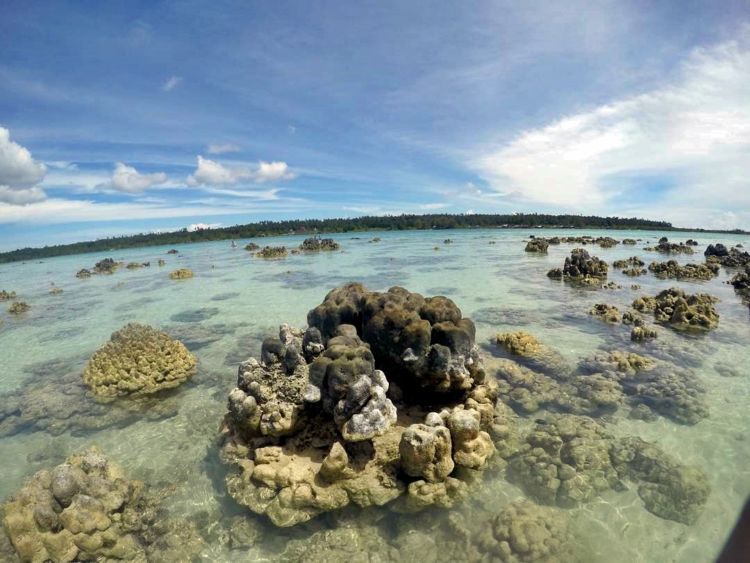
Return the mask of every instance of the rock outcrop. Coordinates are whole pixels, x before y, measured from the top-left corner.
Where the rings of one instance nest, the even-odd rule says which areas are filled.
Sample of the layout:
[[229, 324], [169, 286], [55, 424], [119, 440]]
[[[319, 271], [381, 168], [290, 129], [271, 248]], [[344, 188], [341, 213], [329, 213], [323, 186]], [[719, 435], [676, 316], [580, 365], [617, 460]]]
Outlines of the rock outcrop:
[[600, 285], [607, 277], [608, 267], [607, 263], [594, 256], [590, 256], [588, 252], [584, 249], [575, 249], [571, 252], [571, 256], [566, 258], [562, 269], [558, 268], [553, 269], [548, 272], [547, 276], [553, 279], [561, 279], [566, 281]]
[[666, 262], [652, 262], [648, 268], [657, 277], [661, 279], [696, 280], [709, 280], [718, 275], [720, 267], [717, 263], [708, 262], [706, 263], [690, 263], [683, 265], [674, 260], [670, 260]]
[[714, 306], [717, 301], [715, 297], [705, 294], [687, 294], [684, 290], [677, 288], [671, 288], [662, 291], [655, 297], [642, 297], [635, 300], [632, 306], [637, 310], [643, 312], [653, 312], [656, 322], [670, 327], [679, 331], [691, 331], [700, 332], [715, 329], [719, 322], [719, 315]]
[[340, 250], [340, 244], [331, 238], [310, 237], [310, 238], [305, 239], [299, 247], [299, 250], [307, 252], [329, 251]]
[[193, 277], [194, 275], [192, 270], [187, 268], [181, 268], [171, 272], [168, 277], [173, 280], [178, 280], [189, 279]]
[[750, 253], [744, 251], [737, 247], [727, 248], [724, 244], [719, 243], [715, 244], [710, 244], [707, 248], [704, 253], [707, 262], [711, 262], [718, 263], [726, 267], [735, 268], [739, 268], [750, 265]]
[[546, 255], [550, 243], [543, 238], [532, 238], [527, 244], [525, 248], [525, 252], [545, 253]]

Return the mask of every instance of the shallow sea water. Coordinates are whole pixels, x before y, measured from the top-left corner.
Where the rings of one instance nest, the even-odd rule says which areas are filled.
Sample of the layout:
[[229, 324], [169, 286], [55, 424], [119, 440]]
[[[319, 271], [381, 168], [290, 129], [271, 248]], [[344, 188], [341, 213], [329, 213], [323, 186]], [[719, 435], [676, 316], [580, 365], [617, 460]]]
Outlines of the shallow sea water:
[[[334, 286], [356, 280], [377, 291], [396, 285], [427, 295], [447, 295], [477, 324], [477, 342], [488, 347], [495, 332], [525, 329], [573, 362], [598, 351], [626, 349], [649, 355], [650, 345], [631, 345], [628, 326], [610, 326], [587, 314], [593, 304], [604, 301], [625, 310], [638, 295], [652, 295], [671, 285], [719, 296], [720, 328], [694, 338], [661, 328], [657, 344], [675, 351], [675, 362], [692, 368], [708, 389], [709, 417], [693, 426], [679, 425], [663, 417], [652, 423], [631, 419], [621, 412], [607, 421], [609, 431], [618, 436], [635, 435], [654, 442], [681, 461], [702, 467], [709, 477], [712, 492], [699, 521], [689, 526], [656, 517], [645, 509], [635, 490], [605, 493], [596, 501], [568, 511], [576, 539], [577, 561], [701, 562], [714, 560], [750, 491], [750, 422], [747, 417], [750, 382], [750, 319], [747, 308], [726, 282], [732, 274], [725, 269], [711, 282], [660, 280], [650, 274], [631, 279], [610, 268], [610, 279], [623, 286], [616, 290], [575, 288], [546, 278], [549, 268], [560, 266], [574, 245], [550, 246], [548, 256], [523, 252], [527, 236], [582, 235], [642, 238], [637, 246], [587, 247], [589, 252], [609, 262], [637, 254], [647, 263], [668, 258], [642, 249], [665, 233], [640, 231], [470, 230], [341, 234], [335, 237], [343, 247], [339, 252], [289, 256], [281, 260], [263, 261], [243, 250], [244, 240], [233, 250], [228, 241], [178, 246], [179, 255], [166, 255], [167, 246], [71, 256], [30, 263], [0, 264], [0, 289], [13, 290], [33, 308], [16, 319], [0, 308], [0, 393], [14, 393], [83, 369], [86, 359], [120, 327], [131, 320], [162, 328], [182, 339], [200, 359], [197, 376], [172, 394], [177, 415], [156, 421], [140, 416], [100, 430], [34, 428], [0, 439], [0, 499], [9, 496], [35, 471], [58, 464], [69, 454], [95, 443], [133, 477], [157, 486], [172, 485], [175, 493], [166, 500], [170, 514], [194, 520], [205, 539], [200, 561], [266, 561], [292, 558], [286, 551], [292, 540], [299, 545], [317, 531], [347, 525], [368, 534], [381, 534], [393, 549], [379, 559], [433, 559], [441, 543], [431, 530], [446, 514], [395, 515], [386, 509], [347, 510], [341, 515], [325, 516], [293, 529], [278, 529], [233, 502], [223, 487], [224, 467], [218, 461], [216, 438], [227, 395], [235, 383], [238, 362], [260, 352], [260, 342], [284, 322], [303, 327], [307, 314]], [[523, 493], [500, 474], [487, 474], [467, 502], [457, 509], [469, 527], [480, 526]], [[74, 273], [107, 256], [124, 262], [150, 261], [152, 267], [79, 280]], [[675, 256], [679, 262], [701, 261], [708, 242], [750, 245], [750, 236], [697, 233], [666, 233], [673, 240], [697, 239], [701, 243], [693, 256]], [[248, 518], [259, 536], [253, 547], [229, 550], [228, 530], [237, 517]], [[196, 274], [192, 280], [170, 281], [167, 273], [179, 267], [190, 267]], [[254, 242], [297, 246], [302, 237], [277, 237]], [[733, 365], [740, 377], [723, 377], [714, 369], [717, 362]], [[65, 291], [59, 295], [48, 294], [51, 282]], [[158, 258], [166, 259], [166, 267], [157, 267]]]

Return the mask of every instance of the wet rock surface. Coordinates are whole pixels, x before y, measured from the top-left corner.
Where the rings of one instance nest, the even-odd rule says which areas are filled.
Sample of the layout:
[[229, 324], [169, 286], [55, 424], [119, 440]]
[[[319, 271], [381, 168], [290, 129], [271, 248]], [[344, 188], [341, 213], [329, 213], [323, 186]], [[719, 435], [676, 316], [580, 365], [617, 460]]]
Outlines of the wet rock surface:
[[566, 258], [562, 269], [558, 268], [553, 269], [548, 272], [547, 276], [553, 279], [561, 279], [567, 281], [594, 284], [600, 284], [607, 279], [608, 264], [596, 257], [591, 255], [584, 249], [574, 249], [569, 257]]
[[684, 290], [677, 288], [669, 288], [661, 292], [654, 297], [644, 297], [636, 299], [633, 303], [633, 308], [644, 313], [652, 312], [657, 323], [665, 325], [675, 330], [700, 332], [715, 329], [719, 322], [719, 315], [715, 308], [716, 298], [706, 294], [687, 294]]
[[666, 262], [653, 262], [649, 265], [648, 269], [661, 279], [696, 280], [709, 280], [718, 275], [719, 271], [719, 265], [715, 263], [690, 263], [683, 265], [674, 260], [670, 260]]

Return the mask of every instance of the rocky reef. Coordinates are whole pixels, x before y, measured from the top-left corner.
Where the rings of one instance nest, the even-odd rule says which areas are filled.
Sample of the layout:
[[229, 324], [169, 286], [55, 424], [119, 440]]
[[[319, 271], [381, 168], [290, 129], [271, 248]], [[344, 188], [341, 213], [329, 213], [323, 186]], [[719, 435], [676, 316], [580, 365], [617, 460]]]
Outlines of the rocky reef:
[[169, 275], [169, 279], [176, 280], [189, 279], [193, 277], [194, 275], [192, 270], [187, 268], [181, 268], [171, 272]]
[[0, 301], [5, 301], [12, 300], [16, 299], [16, 293], [15, 291], [11, 291], [9, 292], [5, 290], [0, 290]]
[[236, 388], [230, 394], [223, 429], [222, 457], [237, 470], [226, 479], [229, 493], [238, 503], [267, 516], [277, 526], [292, 526], [351, 504], [364, 507], [387, 505], [397, 511], [412, 512], [430, 506], [451, 507], [466, 496], [473, 475], [487, 467], [491, 458], [511, 455], [512, 416], [497, 399], [497, 386], [486, 378], [474, 336], [474, 324], [446, 297], [425, 297], [395, 286], [386, 292], [373, 292], [353, 282], [329, 292], [322, 303], [308, 313], [308, 327], [304, 332], [282, 324], [278, 337], [264, 340], [260, 359], [252, 358], [240, 365]]
[[500, 333], [496, 337], [496, 342], [502, 349], [525, 365], [536, 370], [561, 376], [570, 372], [571, 368], [560, 353], [539, 341], [536, 337], [524, 331]]
[[76, 277], [80, 279], [90, 278], [92, 274], [90, 270], [84, 268], [80, 270], [76, 273]]
[[121, 262], [118, 262], [111, 258], [105, 258], [105, 259], [98, 261], [93, 268], [93, 272], [97, 274], [112, 274], [123, 265]]
[[340, 244], [331, 238], [310, 237], [310, 238], [305, 239], [299, 247], [299, 250], [307, 252], [332, 251], [340, 249]]
[[616, 306], [602, 303], [598, 303], [593, 306], [589, 313], [591, 315], [603, 321], [610, 323], [618, 323], [622, 321], [622, 314]]
[[247, 244], [246, 244], [244, 248], [247, 251], [254, 252], [260, 249], [260, 246], [255, 243], [251, 242]]
[[575, 249], [571, 252], [571, 256], [566, 258], [562, 269], [558, 268], [553, 269], [548, 272], [547, 276], [553, 279], [561, 279], [566, 281], [599, 285], [606, 279], [608, 270], [608, 264], [594, 256], [590, 256], [588, 252], [584, 249]]
[[624, 269], [630, 267], [641, 267], [645, 266], [645, 262], [635, 255], [626, 259], [617, 260], [613, 262], [613, 267], [617, 269]]
[[689, 263], [681, 266], [676, 260], [670, 260], [665, 262], [652, 262], [648, 268], [657, 277], [661, 279], [668, 279], [689, 280], [693, 279], [698, 280], [709, 280], [718, 275], [720, 267], [717, 263], [708, 262], [706, 263]]
[[135, 396], [149, 394], [181, 385], [194, 374], [197, 360], [181, 342], [173, 339], [167, 334], [145, 325], [131, 323], [111, 335], [111, 339], [91, 357], [83, 373], [83, 380], [91, 389], [94, 394], [100, 397]]
[[527, 495], [544, 504], [572, 507], [588, 502], [607, 490], [623, 491], [627, 488], [627, 481], [638, 485], [638, 493], [647, 510], [660, 517], [688, 524], [694, 522], [700, 514], [710, 493], [710, 487], [705, 473], [698, 468], [681, 464], [655, 445], [633, 437], [616, 439], [599, 423], [588, 417], [572, 415], [560, 415], [537, 421], [519, 451], [509, 462], [508, 477], [523, 488]]
[[546, 255], [550, 243], [543, 238], [533, 238], [526, 244], [525, 250], [526, 252], [545, 253]]
[[277, 247], [265, 246], [254, 254], [257, 257], [265, 259], [273, 259], [282, 258], [286, 257], [288, 253], [287, 248], [283, 246]]
[[686, 254], [691, 255], [694, 253], [693, 246], [682, 243], [672, 243], [668, 241], [667, 237], [662, 237], [659, 242], [655, 247], [649, 247], [644, 250], [655, 251], [666, 254]]
[[737, 247], [727, 248], [724, 244], [719, 243], [715, 244], [710, 244], [706, 249], [704, 253], [707, 262], [711, 262], [718, 263], [726, 267], [735, 268], [739, 268], [750, 265], [750, 253], [744, 251]]
[[18, 558], [24, 562], [39, 562], [136, 560], [141, 561], [188, 560], [197, 553], [201, 541], [192, 526], [186, 522], [170, 521], [161, 509], [158, 496], [151, 494], [142, 482], [127, 479], [120, 468], [106, 458], [94, 447], [82, 453], [70, 456], [66, 462], [51, 469], [37, 472], [2, 507], [4, 529]]
[[661, 292], [655, 297], [643, 297], [636, 299], [633, 303], [633, 308], [641, 312], [653, 312], [656, 322], [670, 327], [679, 331], [695, 331], [700, 332], [715, 329], [719, 322], [719, 315], [714, 306], [717, 301], [715, 297], [705, 294], [687, 294], [684, 290], [677, 288], [669, 288]]

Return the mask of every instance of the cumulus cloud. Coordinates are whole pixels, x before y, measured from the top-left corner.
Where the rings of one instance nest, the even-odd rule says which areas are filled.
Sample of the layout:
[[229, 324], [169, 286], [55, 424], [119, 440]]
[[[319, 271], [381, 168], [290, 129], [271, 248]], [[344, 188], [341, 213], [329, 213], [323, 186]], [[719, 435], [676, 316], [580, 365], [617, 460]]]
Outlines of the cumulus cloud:
[[162, 172], [149, 174], [141, 174], [133, 167], [125, 165], [124, 163], [117, 162], [112, 177], [108, 182], [98, 185], [97, 188], [102, 189], [110, 189], [125, 193], [136, 194], [140, 193], [153, 186], [165, 183], [168, 180], [166, 174]]
[[174, 76], [170, 76], [165, 82], [162, 86], [162, 90], [167, 92], [171, 91], [181, 84], [182, 80], [182, 77]]
[[9, 130], [0, 126], [0, 202], [4, 202], [17, 205], [21, 205], [42, 200], [46, 197], [44, 191], [36, 185], [43, 180], [46, 173], [46, 166], [34, 160], [29, 150], [11, 140]]
[[290, 180], [296, 177], [285, 162], [259, 162], [256, 167], [242, 166], [236, 166], [232, 167], [223, 165], [217, 162], [198, 155], [197, 160], [197, 169], [186, 179], [189, 186], [229, 186], [245, 181], [257, 183], [264, 183], [272, 181]]
[[237, 152], [241, 149], [237, 145], [230, 143], [213, 143], [208, 145], [207, 150], [208, 154], [221, 154], [233, 152]]
[[651, 192], [651, 197], [667, 198], [670, 204], [651, 211], [650, 215], [671, 215], [675, 220], [705, 226], [728, 221], [721, 207], [748, 210], [743, 217], [736, 217], [747, 226], [750, 222], [750, 110], [750, 31], [746, 30], [737, 40], [693, 51], [668, 83], [652, 91], [606, 104], [588, 111], [564, 117], [543, 127], [523, 132], [507, 144], [479, 154], [469, 162], [494, 190], [515, 200], [585, 211], [621, 211], [621, 203], [634, 211], [648, 211], [642, 196], [649, 197], [648, 184], [658, 184], [661, 188]]
[[207, 230], [220, 227], [223, 224], [219, 223], [196, 223], [190, 224], [187, 228], [187, 232], [193, 232]]

